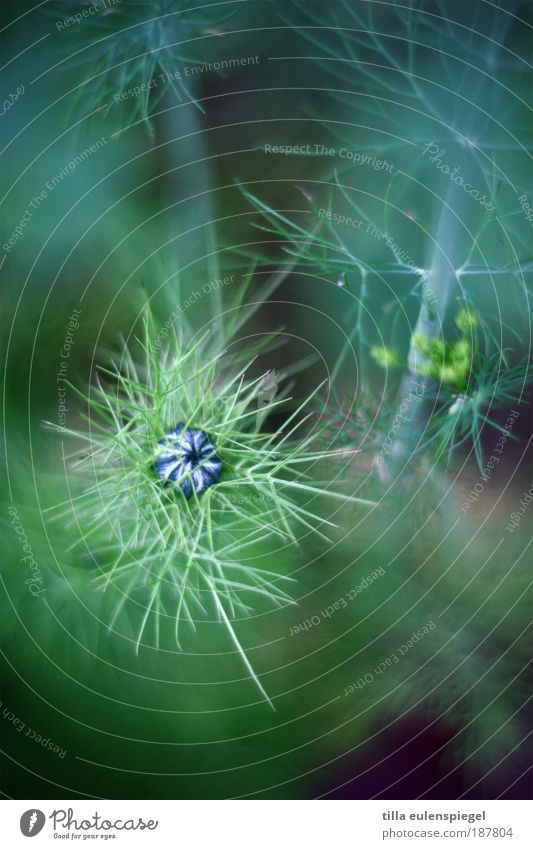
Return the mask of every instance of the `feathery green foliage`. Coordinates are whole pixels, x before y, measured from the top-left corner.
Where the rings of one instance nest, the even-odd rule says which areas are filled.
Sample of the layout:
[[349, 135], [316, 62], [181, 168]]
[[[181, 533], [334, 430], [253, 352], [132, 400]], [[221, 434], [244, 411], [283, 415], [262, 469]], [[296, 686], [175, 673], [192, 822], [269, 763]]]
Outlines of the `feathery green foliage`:
[[[143, 121], [153, 138], [154, 126], [151, 117], [167, 91], [172, 91], [178, 102], [193, 101], [202, 112], [202, 106], [196, 101], [191, 80], [183, 73], [186, 62], [201, 61], [195, 53], [198, 39], [216, 37], [222, 34], [219, 25], [236, 13], [225, 5], [219, 10], [215, 10], [212, 4], [200, 8], [191, 0], [180, 1], [179, 8], [169, 0], [128, 0], [127, 3], [110, 3], [103, 11], [83, 19], [83, 31], [73, 31], [79, 46], [75, 49], [68, 43], [68, 55], [62, 62], [70, 71], [81, 67], [86, 75], [78, 88], [72, 108], [88, 115], [100, 109], [106, 117], [112, 110], [120, 113], [120, 127], [127, 127], [138, 121]], [[84, 5], [73, 0], [61, 4], [62, 18], [84, 13]]]
[[[304, 425], [312, 413], [306, 411], [320, 387], [294, 409], [274, 433], [263, 432], [260, 425], [266, 414], [288, 403], [284, 392], [259, 410], [258, 403], [266, 375], [249, 378], [254, 345], [247, 346], [245, 365], [238, 364], [243, 355], [230, 357], [205, 334], [193, 340], [178, 331], [165, 346], [159, 346], [157, 328], [149, 310], [144, 316], [144, 338], [138, 341], [139, 359], [125, 346], [120, 362], [99, 369], [100, 377], [84, 400], [87, 428], [77, 432], [55, 425], [56, 431], [83, 440], [85, 451], [70, 455], [74, 477], [84, 484], [82, 490], [53, 511], [55, 518], [81, 529], [80, 543], [98, 563], [97, 589], [120, 588], [121, 593], [110, 622], [111, 628], [129, 600], [145, 607], [134, 645], [138, 653], [151, 626], [152, 637], [158, 647], [162, 618], [172, 619], [176, 644], [180, 646], [185, 625], [194, 632], [196, 617], [207, 616], [209, 610], [225, 625], [262, 694], [268, 699], [239, 642], [231, 620], [252, 613], [257, 597], [277, 607], [293, 603], [287, 588], [291, 577], [262, 565], [257, 546], [266, 540], [278, 552], [298, 543], [298, 534], [317, 534], [327, 539], [327, 529], [336, 526], [315, 507], [319, 497], [335, 498], [343, 503], [371, 503], [313, 483], [312, 467], [326, 460], [330, 461], [346, 451], [312, 450], [318, 432], [306, 433]], [[217, 484], [187, 500], [178, 485], [164, 486], [154, 471], [154, 462], [164, 449], [159, 440], [179, 422], [207, 431], [224, 466]]]
[[[431, 418], [424, 423], [425, 437], [419, 442], [419, 450], [429, 449], [437, 457], [445, 456], [449, 460], [460, 446], [468, 445], [473, 448], [478, 464], [482, 469], [481, 432], [485, 426], [500, 428], [490, 417], [491, 411], [506, 404], [523, 402], [526, 387], [531, 383], [533, 373], [526, 360], [511, 365], [512, 352], [502, 348], [487, 322], [468, 306], [461, 306], [455, 316], [456, 338], [446, 338], [442, 326], [439, 335], [427, 336], [418, 331], [412, 334], [409, 368], [412, 375], [427, 378], [426, 399], [436, 402], [431, 409]], [[357, 348], [359, 367], [364, 366], [366, 354], [383, 369], [400, 372], [407, 370], [407, 352], [398, 351], [386, 344], [372, 345], [366, 340], [362, 319], [368, 293], [368, 277], [392, 274], [417, 276], [409, 295], [423, 305], [429, 272], [408, 265], [388, 238], [383, 244], [394, 260], [392, 266], [371, 267], [354, 249], [331, 220], [323, 217], [315, 231], [306, 229], [246, 191], [247, 198], [263, 215], [265, 223], [254, 226], [282, 240], [283, 252], [287, 254], [291, 263], [300, 263], [336, 280], [339, 286], [354, 296], [355, 308], [351, 313], [353, 323], [346, 343], [333, 372], [335, 378], [353, 342]], [[394, 408], [390, 402], [380, 404], [376, 415], [372, 418], [374, 438], [366, 442], [367, 449], [374, 446], [394, 415]], [[351, 211], [360, 216], [373, 228], [375, 224], [339, 183], [339, 177], [335, 173], [335, 182]], [[364, 405], [363, 396], [372, 393], [372, 387], [363, 371], [357, 406]], [[304, 194], [318, 221], [319, 204], [311, 195]], [[405, 298], [399, 298], [399, 309], [405, 309]], [[337, 411], [333, 420], [341, 418]]]

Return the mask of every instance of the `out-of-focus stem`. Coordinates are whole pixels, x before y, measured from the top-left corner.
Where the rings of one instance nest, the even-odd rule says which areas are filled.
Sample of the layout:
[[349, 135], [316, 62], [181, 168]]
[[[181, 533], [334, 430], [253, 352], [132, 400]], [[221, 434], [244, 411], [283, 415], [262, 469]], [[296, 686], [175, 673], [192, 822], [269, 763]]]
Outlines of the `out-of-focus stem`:
[[[211, 283], [219, 276], [219, 263], [213, 225], [208, 223], [215, 218], [211, 193], [213, 182], [206, 136], [206, 117], [193, 102], [183, 104], [177, 103], [175, 93], [169, 90], [161, 106], [159, 143], [163, 143], [161, 150], [164, 157], [161, 169], [166, 174], [162, 179], [163, 207], [169, 207], [165, 217], [165, 230], [170, 232], [170, 237], [178, 237], [173, 241], [170, 256], [174, 272], [184, 272], [188, 281], [195, 280], [194, 286], [189, 282], [186, 290], [178, 293], [186, 297], [191, 289], [202, 289], [198, 284]], [[212, 286], [208, 294], [212, 309], [211, 314], [215, 317], [222, 312], [222, 299], [220, 287]], [[198, 85], [189, 87], [192, 98], [201, 97], [202, 93]]]
[[[461, 217], [465, 199], [463, 190], [450, 180], [443, 203], [436, 232], [434, 249], [429, 266], [427, 281], [430, 295], [422, 301], [413, 335], [421, 334], [428, 339], [442, 337], [445, 315], [456, 283], [455, 269], [460, 267], [462, 259], [460, 255], [464, 241], [464, 233]], [[400, 422], [390, 455], [392, 461], [406, 462], [416, 448], [428, 424], [434, 406], [427, 396], [432, 383], [431, 379], [420, 376], [419, 369], [424, 363], [424, 359], [411, 340], [408, 356], [408, 365], [401, 382], [398, 397], [398, 411], [408, 398], [408, 412], [396, 420]], [[418, 386], [417, 393], [422, 399], [412, 403], [414, 385]]]

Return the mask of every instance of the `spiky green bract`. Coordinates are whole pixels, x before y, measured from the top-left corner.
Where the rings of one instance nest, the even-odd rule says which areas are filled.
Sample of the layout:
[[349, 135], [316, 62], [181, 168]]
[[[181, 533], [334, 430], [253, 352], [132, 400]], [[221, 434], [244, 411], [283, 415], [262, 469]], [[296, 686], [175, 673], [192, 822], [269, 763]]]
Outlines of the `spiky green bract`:
[[[361, 500], [313, 484], [309, 467], [341, 452], [311, 449], [317, 433], [306, 434], [303, 425], [311, 414], [304, 412], [319, 388], [286, 416], [284, 424], [273, 434], [261, 431], [261, 422], [270, 409], [288, 403], [284, 392], [257, 412], [265, 375], [249, 378], [250, 360], [242, 364], [242, 354], [231, 355], [213, 345], [208, 333], [194, 339], [176, 335], [165, 349], [156, 348], [157, 332], [149, 312], [144, 318], [144, 339], [138, 340], [139, 359], [126, 347], [119, 362], [100, 370], [101, 378], [85, 398], [87, 428], [80, 432], [55, 427], [84, 441], [85, 452], [70, 457], [77, 493], [54, 511], [57, 518], [80, 527], [80, 544], [95, 557], [99, 571], [95, 586], [104, 591], [112, 587], [121, 590], [110, 623], [111, 627], [127, 605], [136, 604], [143, 609], [134, 643], [137, 653], [149, 638], [159, 647], [161, 623], [171, 619], [176, 644], [180, 647], [185, 626], [194, 631], [196, 619], [211, 616], [224, 623], [247, 668], [267, 701], [267, 697], [239, 642], [232, 620], [252, 613], [256, 600], [262, 600], [270, 609], [294, 603], [285, 586], [293, 579], [283, 573], [284, 549], [298, 543], [298, 533], [324, 535], [333, 522], [316, 511], [317, 496], [331, 496], [345, 502]], [[223, 465], [219, 480], [205, 492], [186, 499], [178, 484], [163, 486], [152, 465], [162, 448], [158, 441], [179, 422], [206, 431], [212, 439]], [[264, 569], [259, 554], [268, 542], [273, 566]], [[247, 346], [246, 356], [252, 359], [253, 347]], [[310, 504], [300, 504], [303, 495]]]

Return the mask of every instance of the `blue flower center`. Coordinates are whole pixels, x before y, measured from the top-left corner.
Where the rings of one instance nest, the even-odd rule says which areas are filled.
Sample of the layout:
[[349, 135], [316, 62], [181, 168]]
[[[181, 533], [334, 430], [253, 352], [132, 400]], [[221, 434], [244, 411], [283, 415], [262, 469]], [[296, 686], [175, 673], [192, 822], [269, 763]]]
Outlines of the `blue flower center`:
[[193, 490], [199, 494], [218, 481], [222, 467], [222, 463], [216, 452], [215, 446], [211, 439], [205, 431], [193, 428], [185, 428], [183, 423], [179, 423], [176, 428], [165, 435], [158, 443], [165, 450], [159, 450], [154, 460], [154, 468], [164, 486], [178, 486], [187, 499], [191, 497]]

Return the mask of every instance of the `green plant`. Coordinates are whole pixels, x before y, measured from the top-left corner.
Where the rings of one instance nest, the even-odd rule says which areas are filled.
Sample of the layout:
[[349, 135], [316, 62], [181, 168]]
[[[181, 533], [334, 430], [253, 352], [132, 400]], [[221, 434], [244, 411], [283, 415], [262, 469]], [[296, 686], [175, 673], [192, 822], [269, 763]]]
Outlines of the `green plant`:
[[[347, 452], [312, 448], [320, 431], [305, 432], [306, 410], [320, 387], [288, 414], [283, 424], [272, 434], [260, 429], [265, 415], [287, 404], [286, 389], [257, 412], [265, 376], [249, 377], [254, 354], [264, 348], [264, 342], [248, 345], [245, 352], [231, 356], [205, 333], [196, 339], [179, 330], [163, 348], [153, 316], [147, 309], [144, 318], [144, 336], [138, 341], [139, 357], [125, 346], [120, 362], [99, 369], [97, 385], [86, 396], [73, 386], [84, 402], [87, 428], [78, 431], [51, 425], [58, 432], [84, 442], [84, 451], [71, 454], [73, 474], [81, 489], [52, 511], [55, 519], [80, 529], [79, 547], [99, 565], [95, 586], [104, 591], [119, 588], [110, 622], [112, 628], [126, 606], [137, 605], [142, 610], [134, 644], [138, 653], [150, 623], [155, 643], [159, 647], [161, 622], [172, 620], [176, 645], [181, 646], [183, 627], [195, 631], [195, 617], [207, 616], [209, 611], [224, 624], [245, 665], [266, 700], [270, 702], [239, 641], [232, 619], [253, 612], [257, 598], [273, 607], [294, 603], [286, 587], [293, 579], [288, 575], [265, 567], [261, 544], [268, 539], [270, 554], [298, 544], [298, 532], [328, 538], [325, 532], [336, 524], [319, 512], [319, 500], [332, 498], [343, 503], [372, 503], [313, 483], [314, 465], [331, 460]], [[160, 462], [173, 447], [166, 434], [179, 424], [186, 430], [197, 427], [208, 434], [222, 469], [202, 492], [192, 470], [173, 479], [157, 473]], [[213, 451], [196, 468], [213, 458]]]
[[[507, 44], [514, 17], [494, 10], [472, 23], [472, 6], [451, 15], [449, 4], [436, 2], [432, 11], [411, 2], [403, 5], [347, 2], [312, 4], [298, 1], [280, 5], [280, 18], [298, 34], [300, 48], [290, 58], [306, 65], [313, 59], [324, 74], [332, 100], [318, 111], [310, 102], [306, 111], [323, 131], [323, 144], [334, 152], [323, 159], [322, 178], [298, 179], [307, 205], [300, 216], [285, 214], [255, 192], [246, 194], [265, 219], [264, 230], [295, 262], [346, 291], [346, 316], [351, 320], [346, 343], [334, 367], [333, 377], [346, 376], [347, 353], [356, 350], [359, 394], [381, 392], [369, 370], [369, 359], [390, 370], [387, 402], [395, 395], [390, 422], [396, 418], [413, 382], [422, 377], [426, 402], [417, 406], [409, 426], [399, 430], [389, 464], [397, 458], [403, 464], [429, 444], [425, 434], [448, 431], [455, 414], [460, 438], [449, 441], [453, 453], [461, 444], [481, 457], [479, 441], [484, 424], [491, 426], [491, 410], [513, 398], [520, 402], [532, 374], [527, 360], [505, 337], [513, 336], [522, 346], [531, 304], [531, 249], [526, 224], [517, 211], [515, 186], [527, 179], [524, 147], [514, 130], [524, 120], [525, 65]], [[458, 298], [465, 306], [457, 316], [455, 330], [448, 321]], [[469, 400], [449, 412], [463, 392]], [[377, 172], [375, 165], [386, 157], [388, 167]], [[434, 404], [435, 380], [441, 386], [439, 400]]]
[[[194, 83], [183, 71], [187, 61], [195, 61], [196, 42], [200, 39], [216, 38], [221, 34], [220, 25], [235, 13], [225, 5], [213, 19], [213, 6], [199, 7], [191, 0], [179, 3], [179, 8], [169, 0], [158, 0], [154, 3], [145, 0], [111, 3], [104, 9], [86, 18], [85, 5], [75, 0], [61, 3], [54, 15], [61, 21], [78, 14], [84, 26], [69, 28], [68, 54], [59, 64], [70, 71], [80, 68], [89, 74], [75, 88], [71, 108], [88, 115], [101, 110], [106, 117], [111, 111], [120, 112], [120, 127], [127, 127], [138, 121], [142, 121], [153, 138], [155, 131], [152, 115], [167, 92], [172, 92], [178, 103], [191, 101], [203, 112], [203, 108], [197, 99]], [[73, 49], [72, 38], [77, 49]]]

